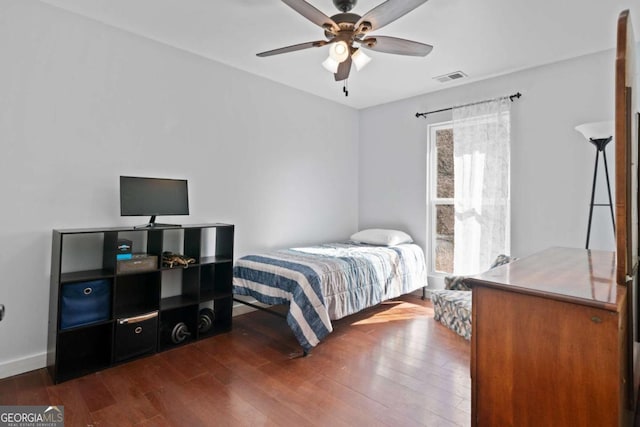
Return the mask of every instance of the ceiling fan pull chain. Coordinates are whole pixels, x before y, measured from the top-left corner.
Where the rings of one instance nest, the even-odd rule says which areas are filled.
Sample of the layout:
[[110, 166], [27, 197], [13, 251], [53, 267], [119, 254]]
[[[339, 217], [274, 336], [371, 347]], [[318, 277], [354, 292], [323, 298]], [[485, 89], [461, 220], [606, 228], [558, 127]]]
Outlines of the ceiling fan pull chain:
[[348, 89], [347, 85], [348, 83], [348, 79], [345, 79], [343, 85], [343, 92], [345, 95], [345, 97], [348, 97]]

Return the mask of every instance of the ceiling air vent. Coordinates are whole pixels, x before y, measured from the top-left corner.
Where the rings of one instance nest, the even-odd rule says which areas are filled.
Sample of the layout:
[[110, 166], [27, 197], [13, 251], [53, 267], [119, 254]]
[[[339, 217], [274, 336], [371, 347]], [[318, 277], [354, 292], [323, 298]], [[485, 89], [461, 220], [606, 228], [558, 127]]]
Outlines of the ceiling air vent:
[[454, 71], [456, 72], [449, 73], [441, 76], [435, 77], [433, 78], [436, 80], [442, 83], [443, 83], [463, 78], [468, 76], [463, 72], [461, 71]]

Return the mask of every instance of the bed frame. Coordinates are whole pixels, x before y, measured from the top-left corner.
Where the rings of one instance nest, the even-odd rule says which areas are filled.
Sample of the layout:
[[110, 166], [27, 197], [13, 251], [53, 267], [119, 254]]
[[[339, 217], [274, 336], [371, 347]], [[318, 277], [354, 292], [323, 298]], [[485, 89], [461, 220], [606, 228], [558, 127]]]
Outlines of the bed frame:
[[[268, 261], [259, 254], [245, 257], [237, 261], [234, 267], [234, 301], [247, 306], [287, 320], [302, 348], [301, 356], [307, 356], [318, 343], [331, 332], [330, 322], [332, 317], [341, 318], [399, 295], [414, 292], [420, 288], [419, 284], [427, 280], [423, 251], [416, 245], [396, 250], [374, 251], [375, 255], [366, 249], [362, 254], [362, 260], [349, 262], [343, 255], [332, 260], [334, 247], [329, 244], [330, 257], [322, 261], [319, 266], [323, 272], [332, 271], [334, 267], [350, 272], [345, 276], [346, 283], [354, 284], [361, 280], [358, 274], [365, 274], [369, 279], [385, 280], [382, 275], [390, 267], [389, 273], [393, 272], [393, 280], [384, 287], [376, 291], [364, 291], [363, 299], [356, 303], [351, 300], [344, 306], [334, 298], [341, 293], [324, 295], [326, 307], [316, 307], [317, 301], [313, 302], [314, 294], [319, 296], [319, 277], [314, 274], [309, 275], [308, 267], [299, 268], [297, 255], [292, 256], [286, 251], [272, 257], [267, 257]], [[269, 289], [273, 274], [282, 275], [290, 283], [282, 282], [287, 286], [293, 284], [304, 292], [296, 292], [287, 298], [281, 293], [271, 294]], [[302, 258], [311, 263], [316, 262], [312, 251]], [[344, 286], [335, 279], [327, 279], [328, 286]], [[375, 267], [382, 258], [384, 262], [384, 269]], [[292, 300], [296, 300], [296, 308], [293, 312], [290, 308]], [[426, 284], [422, 289], [422, 298], [426, 299]], [[248, 300], [244, 296], [257, 298], [258, 301]], [[236, 276], [239, 291], [235, 294]], [[285, 311], [276, 309], [274, 307], [285, 307]], [[302, 278], [304, 285], [298, 279]], [[333, 307], [329, 313], [329, 306]], [[269, 267], [263, 270], [264, 265]]]
[[[264, 307], [241, 299], [234, 297], [233, 299], [234, 301], [250, 307], [254, 309], [259, 310], [278, 317], [284, 319], [288, 316], [286, 314], [273, 309], [269, 307]], [[303, 348], [301, 353], [295, 353], [290, 356], [294, 357], [305, 357], [310, 354], [311, 350], [307, 350]], [[426, 299], [426, 286], [423, 286], [421, 299], [424, 300]]]

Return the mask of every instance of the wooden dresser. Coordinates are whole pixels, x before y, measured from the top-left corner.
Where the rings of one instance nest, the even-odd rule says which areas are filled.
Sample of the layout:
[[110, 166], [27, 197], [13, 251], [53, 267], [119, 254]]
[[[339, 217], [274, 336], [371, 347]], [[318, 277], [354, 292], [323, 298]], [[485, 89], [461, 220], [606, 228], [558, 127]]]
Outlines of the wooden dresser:
[[473, 287], [471, 371], [472, 381], [472, 426], [602, 426], [631, 425], [631, 412], [628, 408], [627, 389], [627, 349], [626, 288], [615, 284], [615, 252], [593, 251], [582, 249], [552, 248], [469, 279]]

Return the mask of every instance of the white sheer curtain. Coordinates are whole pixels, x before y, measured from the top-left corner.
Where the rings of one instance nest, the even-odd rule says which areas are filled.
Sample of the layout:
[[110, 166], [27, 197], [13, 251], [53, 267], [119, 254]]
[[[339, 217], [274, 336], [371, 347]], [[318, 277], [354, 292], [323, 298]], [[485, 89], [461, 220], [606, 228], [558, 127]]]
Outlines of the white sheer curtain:
[[454, 203], [455, 215], [454, 238], [454, 274], [471, 274], [486, 271], [497, 255], [510, 253], [510, 101], [508, 97], [453, 109], [454, 169]]

